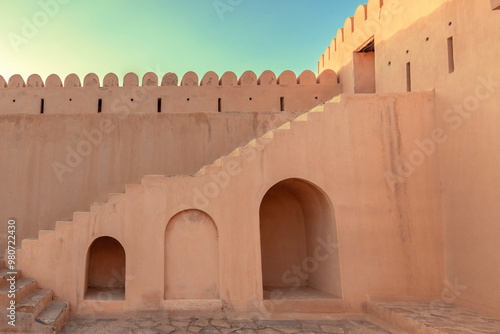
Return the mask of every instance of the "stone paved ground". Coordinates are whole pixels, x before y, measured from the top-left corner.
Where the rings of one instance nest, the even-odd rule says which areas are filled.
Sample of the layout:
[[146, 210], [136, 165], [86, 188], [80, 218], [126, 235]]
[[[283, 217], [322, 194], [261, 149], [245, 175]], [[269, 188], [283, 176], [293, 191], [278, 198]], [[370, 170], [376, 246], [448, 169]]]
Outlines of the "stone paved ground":
[[181, 318], [173, 319], [143, 315], [130, 318], [86, 319], [70, 318], [60, 333], [77, 334], [83, 333], [102, 334], [117, 334], [138, 333], [142, 334], [181, 333], [189, 334], [196, 333], [215, 333], [226, 334], [230, 333], [259, 334], [323, 333], [338, 334], [364, 334], [391, 333], [365, 320], [261, 320], [251, 321], [219, 319], [189, 318], [185, 319]]
[[[500, 334], [500, 320], [471, 311], [453, 304], [442, 302], [438, 300], [432, 303], [416, 302], [377, 302], [373, 303], [376, 307], [389, 310], [395, 315], [404, 317], [414, 321], [413, 324], [422, 324], [426, 327], [435, 329], [438, 333], [457, 334]], [[389, 321], [389, 319], [384, 320]]]

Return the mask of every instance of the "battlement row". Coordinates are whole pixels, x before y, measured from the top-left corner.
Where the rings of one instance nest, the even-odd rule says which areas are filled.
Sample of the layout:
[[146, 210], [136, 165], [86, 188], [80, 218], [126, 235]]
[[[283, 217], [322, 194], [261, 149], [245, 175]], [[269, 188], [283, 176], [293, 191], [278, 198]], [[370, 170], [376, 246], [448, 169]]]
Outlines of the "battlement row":
[[[152, 72], [146, 73], [142, 78], [142, 86], [148, 87], [163, 86], [193, 86], [227, 86], [276, 85], [295, 85], [332, 84], [337, 82], [337, 76], [332, 70], [317, 77], [312, 71], [308, 70], [304, 71], [297, 77], [295, 73], [289, 70], [282, 72], [278, 78], [272, 71], [265, 71], [258, 77], [253, 71], [246, 71], [238, 79], [235, 73], [231, 72], [224, 73], [220, 78], [216, 73], [211, 71], [206, 73], [199, 82], [198, 74], [194, 72], [187, 72], [179, 83], [178, 76], [174, 73], [166, 73], [162, 78], [161, 82], [156, 74]], [[83, 83], [76, 74], [71, 74], [66, 77], [63, 82], [60, 77], [54, 74], [48, 76], [44, 83], [39, 74], [34, 74], [28, 77], [26, 83], [21, 75], [14, 75], [7, 81], [0, 75], [0, 89], [5, 88], [38, 88], [45, 87], [49, 88], [68, 87], [119, 87], [119, 80], [117, 75], [113, 73], [107, 74], [104, 78], [101, 86], [99, 78], [96, 74], [91, 73], [84, 76]], [[123, 87], [135, 87], [139, 86], [139, 77], [134, 73], [127, 73], [123, 79]]]
[[265, 71], [258, 77], [252, 71], [247, 71], [239, 78], [232, 72], [227, 72], [220, 77], [214, 72], [207, 72], [200, 81], [195, 72], [187, 72], [179, 83], [178, 77], [172, 73], [165, 74], [160, 83], [157, 74], [148, 73], [143, 76], [141, 85], [139, 85], [139, 77], [133, 73], [126, 74], [120, 87], [117, 75], [110, 73], [104, 77], [102, 87], [97, 75], [88, 73], [83, 80], [83, 86], [78, 75], [70, 74], [63, 81], [57, 76], [51, 74], [44, 83], [39, 75], [31, 75], [25, 83], [21, 75], [13, 75], [6, 84], [4, 80], [0, 84], [0, 115], [25, 114], [39, 115], [64, 114], [68, 115], [101, 113], [106, 114], [135, 113], [133, 114], [200, 112], [299, 112], [309, 110], [317, 105], [325, 102], [342, 93], [342, 85], [338, 84], [336, 72], [328, 70], [317, 77], [312, 71], [305, 71], [297, 77], [293, 71], [284, 71], [278, 78], [272, 71]]
[[347, 60], [341, 58], [346, 54], [364, 47], [374, 35], [378, 33], [392, 21], [393, 16], [401, 12], [402, 8], [402, 3], [398, 0], [373, 0], [369, 0], [367, 4], [360, 5], [355, 12], [354, 16], [346, 18], [343, 28], [338, 28], [336, 37], [332, 39], [330, 46], [328, 46], [318, 62], [318, 73], [320, 73], [325, 69], [331, 67], [331, 61], [341, 65]]

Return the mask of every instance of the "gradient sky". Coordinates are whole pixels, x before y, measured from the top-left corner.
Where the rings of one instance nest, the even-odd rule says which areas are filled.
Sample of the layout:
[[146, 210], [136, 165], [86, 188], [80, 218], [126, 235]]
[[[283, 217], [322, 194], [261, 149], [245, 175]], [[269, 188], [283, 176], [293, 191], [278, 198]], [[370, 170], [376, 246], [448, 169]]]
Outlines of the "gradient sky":
[[56, 73], [63, 78], [70, 73], [77, 73], [81, 79], [88, 73], [96, 73], [102, 79], [108, 72], [115, 72], [122, 79], [125, 73], [134, 72], [141, 76], [150, 70], [161, 76], [167, 72], [175, 72], [181, 77], [186, 71], [194, 71], [201, 77], [208, 71], [214, 71], [220, 75], [227, 71], [234, 71], [238, 76], [246, 70], [252, 70], [258, 75], [265, 70], [273, 70], [277, 75], [286, 69], [292, 70], [298, 74], [307, 69], [316, 72], [317, 61], [348, 16], [353, 16], [358, 5], [367, 1], [328, 0], [57, 0], [0, 0], [0, 74], [7, 80], [12, 74], [20, 74], [26, 79], [32, 73], [40, 74], [44, 80], [49, 74]]

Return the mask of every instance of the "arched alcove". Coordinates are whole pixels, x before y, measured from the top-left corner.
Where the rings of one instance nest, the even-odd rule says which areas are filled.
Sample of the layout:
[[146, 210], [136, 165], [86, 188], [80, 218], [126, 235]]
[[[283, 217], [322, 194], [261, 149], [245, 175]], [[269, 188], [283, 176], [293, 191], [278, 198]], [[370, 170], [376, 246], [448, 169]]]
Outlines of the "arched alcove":
[[114, 238], [105, 236], [96, 239], [90, 246], [87, 255], [86, 288], [85, 299], [112, 300], [125, 300], [125, 268], [126, 258], [124, 249], [120, 243]]
[[193, 209], [178, 212], [168, 223], [165, 232], [165, 272], [164, 299], [219, 299], [219, 270], [218, 247], [218, 235], [217, 228], [211, 217], [204, 212]]
[[333, 208], [328, 197], [321, 189], [309, 182], [298, 179], [287, 179], [276, 184], [270, 188], [263, 198], [260, 208], [260, 230], [264, 299], [308, 299], [341, 298], [342, 292], [336, 226]]

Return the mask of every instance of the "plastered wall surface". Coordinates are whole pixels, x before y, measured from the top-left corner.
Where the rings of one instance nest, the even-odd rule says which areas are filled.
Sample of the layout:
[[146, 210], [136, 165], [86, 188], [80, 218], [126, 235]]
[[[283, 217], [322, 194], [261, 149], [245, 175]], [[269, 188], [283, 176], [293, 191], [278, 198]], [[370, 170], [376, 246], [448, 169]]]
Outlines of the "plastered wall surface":
[[[219, 280], [219, 299], [231, 310], [237, 312], [258, 312], [263, 301], [263, 273], [261, 224], [280, 224], [270, 216], [261, 223], [261, 206], [268, 190], [283, 180], [293, 180], [282, 185], [294, 194], [304, 213], [304, 219], [317, 237], [306, 240], [306, 252], [314, 253], [314, 249], [319, 247], [318, 268], [309, 274], [314, 287], [331, 293], [336, 290], [339, 295], [323, 302], [330, 310], [359, 312], [367, 295], [429, 297], [439, 293], [444, 274], [443, 254], [442, 233], [437, 159], [430, 159], [404, 186], [394, 189], [388, 186], [383, 173], [397, 167], [392, 165], [393, 154], [411, 152], [415, 138], [428, 135], [435, 125], [434, 93], [344, 96], [342, 103], [330, 103], [324, 106], [324, 112], [310, 113], [233, 152], [194, 176], [155, 176], [143, 178], [140, 185], [127, 186], [124, 194], [113, 195], [105, 205], [92, 205], [90, 213], [76, 213], [72, 222], [59, 222], [55, 231], [42, 232], [38, 240], [25, 240], [19, 253], [20, 265], [25, 275], [36, 275], [39, 285], [53, 287], [56, 296], [69, 300], [74, 311], [89, 311], [103, 305], [110, 311], [157, 309], [167, 309], [171, 306], [170, 299], [164, 299], [165, 279], [164, 237], [174, 216], [188, 209], [202, 210], [213, 220], [218, 230]], [[109, 236], [118, 240], [125, 249], [127, 274], [124, 301], [85, 301], [87, 249], [94, 239], [102, 236]], [[303, 302], [283, 300], [279, 305], [299, 308]], [[182, 270], [195, 277], [198, 270], [186, 263]], [[297, 262], [287, 253], [276, 253], [284, 261]], [[330, 213], [315, 222], [315, 213]], [[194, 307], [203, 301], [184, 301]], [[150, 257], [152, 249], [160, 251]]]
[[[406, 65], [410, 63], [411, 85], [412, 91], [434, 90], [436, 94], [436, 113], [437, 129], [444, 132], [445, 140], [430, 152], [439, 157], [443, 206], [443, 220], [445, 232], [447, 282], [456, 287], [452, 300], [497, 316], [500, 312], [500, 290], [497, 284], [500, 278], [500, 253], [498, 244], [500, 208], [494, 200], [500, 196], [500, 180], [498, 176], [500, 161], [497, 148], [500, 143], [498, 106], [500, 102], [500, 70], [498, 66], [498, 40], [495, 33], [500, 17], [494, 1], [394, 1], [384, 1], [384, 6], [380, 10], [378, 1], [369, 1], [367, 8], [359, 7], [354, 17], [354, 32], [349, 33], [349, 19], [344, 28], [344, 35], [338, 34], [319, 62], [319, 73], [324, 67], [337, 71], [345, 91], [353, 91], [353, 78], [352, 52], [364, 39], [375, 35], [376, 93], [407, 91]], [[366, 13], [367, 21], [361, 20]], [[443, 282], [444, 290], [448, 283]]]
[[[70, 75], [62, 82], [56, 75], [49, 76], [44, 83], [38, 75], [28, 77], [26, 84], [20, 76], [11, 77], [8, 84], [0, 81], [0, 154], [2, 162], [0, 166], [0, 228], [7, 232], [7, 219], [16, 218], [18, 239], [35, 237], [40, 229], [54, 228], [56, 220], [70, 220], [74, 211], [86, 211], [92, 203], [106, 201], [108, 193], [123, 191], [125, 184], [139, 181], [142, 176], [153, 174], [163, 175], [192, 173], [235, 148], [294, 118], [300, 113], [328, 100], [340, 92], [335, 73], [331, 72], [318, 78], [308, 70], [297, 78], [293, 72], [287, 70], [277, 78], [271, 71], [266, 71], [258, 78], [251, 72], [245, 72], [239, 79], [231, 72], [225, 73], [220, 80], [214, 72], [207, 73], [198, 85], [198, 77], [192, 72], [187, 73], [179, 84], [176, 74], [167, 73], [160, 84], [153, 73], [145, 74], [140, 87], [138, 77], [134, 74], [125, 75], [122, 86], [118, 86], [118, 78], [113, 74], [106, 75], [101, 86], [96, 75], [90, 74], [83, 79], [83, 88], [77, 75]], [[0, 242], [0, 248], [5, 248], [6, 242], [4, 237]], [[218, 113], [218, 103], [222, 109]]]
[[[54, 289], [55, 296], [69, 300], [73, 309], [82, 312], [105, 306], [108, 311], [225, 307], [236, 312], [262, 312], [262, 306], [283, 310], [359, 312], [365, 299], [436, 299], [452, 284], [452, 301], [500, 316], [500, 253], [498, 243], [500, 210], [496, 202], [500, 194], [499, 116], [500, 88], [496, 31], [500, 17], [495, 1], [439, 0], [435, 1], [371, 0], [349, 17], [318, 61], [318, 77], [307, 71], [298, 77], [287, 71], [278, 77], [267, 71], [258, 78], [249, 71], [239, 79], [229, 72], [220, 77], [210, 71], [199, 81], [194, 73], [187, 73], [180, 82], [172, 73], [160, 79], [150, 73], [144, 76], [141, 87], [137, 76], [127, 74], [121, 87], [115, 75], [105, 77], [101, 88], [92, 74], [84, 79], [82, 88], [78, 77], [40, 79], [34, 76], [25, 83], [19, 76], [0, 81], [1, 131], [6, 140], [1, 142], [3, 190], [0, 194], [2, 206], [28, 221], [29, 231], [19, 230], [22, 236], [34, 236], [40, 228], [57, 226], [55, 231], [41, 231], [38, 240], [25, 240], [18, 259], [24, 274], [36, 277], [40, 286]], [[88, 250], [95, 238], [111, 236], [123, 246], [126, 255], [124, 300], [86, 300]], [[190, 225], [175, 227], [175, 217], [188, 209], [204, 212], [203, 224], [208, 262], [218, 257], [218, 272], [206, 271], [212, 285], [193, 280], [188, 290], [168, 271], [169, 263], [187, 277], [200, 275], [201, 266], [185, 266], [166, 252], [170, 229], [195, 239], [171, 245], [177, 250], [201, 237], [195, 233], [183, 233]], [[288, 301], [275, 290], [274, 300], [264, 300], [266, 286], [290, 289], [293, 283], [331, 295], [322, 302]], [[60, 182], [52, 163], [66, 161], [69, 147], [77, 150], [83, 139], [90, 142], [92, 153], [63, 174], [65, 181]], [[318, 253], [325, 248], [330, 256], [305, 276], [292, 276], [287, 268]], [[296, 211], [288, 240], [282, 238], [286, 206]], [[309, 112], [286, 124], [291, 118], [343, 92], [341, 96], [321, 107], [321, 112]], [[102, 143], [94, 147], [86, 132], [97, 129], [103, 133]], [[291, 249], [291, 239], [299, 246], [293, 253], [273, 249], [273, 243]], [[374, 54], [355, 53], [374, 40]], [[317, 239], [319, 235], [330, 237], [330, 247], [316, 248], [329, 242]], [[196, 292], [196, 301], [185, 299], [187, 290]], [[235, 150], [253, 137], [259, 139]], [[155, 257], [149, 256], [151, 249], [159, 249]], [[223, 156], [193, 175], [200, 167]], [[143, 245], [136, 236], [152, 242]], [[183, 176], [142, 176], [151, 174]], [[181, 250], [191, 257], [195, 252]]]

